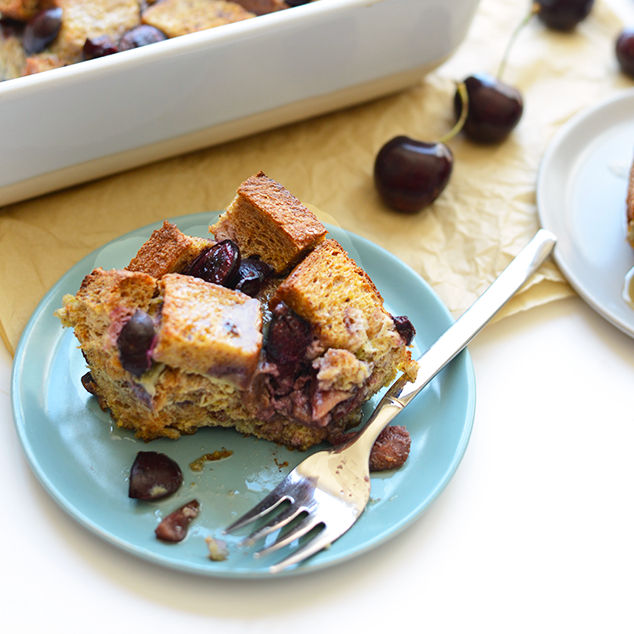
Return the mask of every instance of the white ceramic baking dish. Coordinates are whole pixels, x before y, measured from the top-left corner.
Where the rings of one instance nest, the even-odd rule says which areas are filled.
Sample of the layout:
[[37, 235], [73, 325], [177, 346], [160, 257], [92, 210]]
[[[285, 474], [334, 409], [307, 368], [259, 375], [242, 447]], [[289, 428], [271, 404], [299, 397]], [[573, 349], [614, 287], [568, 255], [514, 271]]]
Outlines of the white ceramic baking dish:
[[465, 38], [479, 0], [318, 0], [305, 5], [78, 64], [0, 83], [0, 206], [82, 182], [331, 111], [406, 88], [444, 61]]

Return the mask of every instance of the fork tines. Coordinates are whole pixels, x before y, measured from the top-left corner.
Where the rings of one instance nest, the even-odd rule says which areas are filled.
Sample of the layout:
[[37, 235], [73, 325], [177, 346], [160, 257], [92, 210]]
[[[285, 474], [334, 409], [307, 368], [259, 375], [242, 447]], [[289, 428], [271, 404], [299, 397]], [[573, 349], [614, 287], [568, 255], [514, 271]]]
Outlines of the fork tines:
[[[278, 536], [275, 542], [255, 552], [253, 557], [258, 559], [292, 544], [313, 531], [320, 529], [317, 533], [298, 546], [288, 556], [269, 568], [271, 573], [278, 572], [301, 561], [327, 547], [354, 523], [356, 516], [352, 511], [348, 516], [341, 516], [340, 503], [334, 500], [326, 493], [317, 488], [311, 480], [297, 474], [293, 471], [270, 493], [260, 502], [224, 530], [224, 534], [234, 532], [278, 510], [267, 523], [253, 531], [250, 535], [241, 541], [239, 545], [250, 545], [299, 519], [288, 531]], [[313, 512], [319, 507], [319, 516]], [[330, 509], [332, 513], [324, 512]]]

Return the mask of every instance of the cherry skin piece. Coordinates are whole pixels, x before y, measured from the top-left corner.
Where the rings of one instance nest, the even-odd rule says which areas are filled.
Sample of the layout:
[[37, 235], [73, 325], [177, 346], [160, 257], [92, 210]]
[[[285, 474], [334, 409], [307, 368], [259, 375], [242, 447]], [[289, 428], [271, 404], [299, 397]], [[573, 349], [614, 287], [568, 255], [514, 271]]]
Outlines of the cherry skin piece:
[[[523, 100], [519, 91], [513, 87], [505, 84], [489, 73], [476, 73], [466, 78], [464, 82], [468, 96], [468, 113], [463, 129], [464, 134], [471, 140], [480, 143], [498, 143], [506, 139], [519, 122], [523, 113]], [[463, 106], [461, 96], [457, 90], [454, 100], [454, 109], [456, 117], [460, 116]]]
[[450, 149], [443, 143], [428, 143], [415, 140], [405, 136], [397, 136], [386, 143], [380, 150], [375, 160], [374, 169], [374, 179], [376, 187], [385, 204], [394, 210], [406, 213], [416, 213], [431, 204], [440, 195], [447, 185], [453, 168], [453, 156]]
[[82, 49], [82, 56], [84, 60], [89, 60], [113, 54], [118, 52], [118, 48], [115, 42], [107, 35], [102, 35], [94, 38], [87, 38]]
[[176, 543], [180, 542], [186, 537], [189, 525], [198, 516], [200, 509], [200, 505], [198, 500], [194, 499], [179, 508], [163, 519], [155, 530], [156, 537], [161, 540], [168, 542]]
[[130, 471], [129, 486], [129, 497], [134, 499], [147, 500], [156, 500], [164, 498], [176, 492], [184, 482], [181, 470], [177, 463], [166, 455], [162, 453], [151, 451], [138, 451]]
[[259, 293], [263, 283], [273, 272], [273, 269], [267, 264], [261, 260], [253, 258], [245, 258], [240, 261], [239, 268], [237, 274], [234, 288], [254, 298]]
[[629, 76], [634, 77], [634, 28], [628, 27], [622, 30], [616, 41], [615, 49], [617, 60], [622, 71]]
[[202, 279], [205, 281], [221, 285], [227, 287], [231, 287], [240, 267], [241, 257], [239, 246], [231, 240], [227, 239], [217, 243], [208, 249], [202, 252], [200, 256], [191, 264], [185, 274]]
[[118, 51], [124, 51], [144, 46], [161, 41], [166, 40], [167, 36], [157, 28], [150, 25], [142, 24], [125, 32], [119, 41], [118, 46]]
[[584, 20], [589, 15], [595, 0], [535, 0], [538, 9], [537, 14], [538, 19], [551, 29], [563, 31], [570, 31], [575, 28], [577, 24]]

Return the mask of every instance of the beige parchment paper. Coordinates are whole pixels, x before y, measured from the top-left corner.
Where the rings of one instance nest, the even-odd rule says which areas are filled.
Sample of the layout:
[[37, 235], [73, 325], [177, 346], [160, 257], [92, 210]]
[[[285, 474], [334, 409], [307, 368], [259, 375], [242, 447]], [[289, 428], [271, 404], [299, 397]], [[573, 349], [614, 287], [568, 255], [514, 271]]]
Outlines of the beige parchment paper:
[[[400, 215], [385, 208], [378, 199], [372, 181], [373, 159], [384, 142], [401, 133], [425, 141], [436, 141], [452, 127], [454, 83], [477, 71], [496, 72], [512, 32], [527, 13], [530, 3], [516, 0], [483, 0], [466, 40], [448, 61], [410, 90], [339, 112], [155, 164], [0, 209], [0, 336], [13, 353], [27, 320], [49, 288], [81, 258], [103, 244], [131, 230], [165, 218], [225, 208], [244, 179], [260, 170], [280, 182], [301, 200], [324, 211], [346, 229], [372, 240], [405, 261], [427, 280], [456, 317], [480, 295], [538, 229], [535, 191], [540, 160], [553, 135], [572, 115], [609, 94], [634, 84], [618, 70], [613, 45], [622, 25], [610, 9], [599, 0], [590, 15], [572, 34], [550, 32], [534, 18], [521, 32], [512, 49], [503, 79], [521, 90], [525, 100], [524, 116], [509, 140], [499, 146], [479, 147], [459, 136], [449, 142], [456, 161], [449, 185], [433, 206], [416, 215]], [[556, 266], [549, 261], [504, 311], [505, 315], [573, 294]]]

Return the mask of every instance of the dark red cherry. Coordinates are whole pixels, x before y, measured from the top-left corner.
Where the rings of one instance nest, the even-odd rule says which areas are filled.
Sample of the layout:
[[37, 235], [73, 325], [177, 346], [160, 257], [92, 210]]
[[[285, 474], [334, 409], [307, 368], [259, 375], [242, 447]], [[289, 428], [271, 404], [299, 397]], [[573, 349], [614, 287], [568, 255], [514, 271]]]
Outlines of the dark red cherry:
[[261, 260], [253, 258], [246, 258], [241, 260], [237, 274], [234, 288], [254, 298], [259, 292], [264, 281], [273, 273], [273, 269], [267, 264]]
[[62, 25], [62, 20], [63, 10], [58, 7], [41, 11], [31, 18], [25, 27], [23, 45], [26, 52], [30, 55], [36, 54], [42, 52], [57, 36]]
[[595, 0], [533, 0], [536, 7], [538, 19], [551, 29], [563, 31], [569, 31], [575, 28], [577, 24], [584, 20], [589, 15]]
[[116, 44], [107, 34], [93, 38], [87, 38], [82, 49], [82, 56], [84, 60], [89, 60], [113, 54], [119, 52]]
[[269, 326], [267, 340], [265, 347], [268, 358], [281, 365], [295, 364], [302, 360], [306, 350], [311, 341], [311, 329], [310, 324], [282, 302], [273, 309], [273, 315]]
[[397, 136], [383, 145], [376, 157], [374, 167], [374, 179], [376, 187], [385, 204], [397, 211], [408, 213], [418, 212], [436, 200], [448, 183], [453, 167], [453, 156], [449, 148], [443, 143], [428, 143], [415, 140], [405, 136]]
[[415, 328], [407, 316], [392, 316], [393, 321], [396, 329], [403, 339], [406, 345], [410, 345], [415, 336], [416, 332]]
[[130, 471], [129, 486], [129, 497], [134, 499], [155, 500], [164, 498], [178, 490], [183, 482], [182, 472], [178, 464], [165, 454], [152, 451], [138, 451]]
[[142, 24], [125, 32], [119, 41], [118, 46], [118, 51], [123, 51], [148, 45], [149, 44], [159, 42], [167, 39], [167, 35], [157, 28], [149, 25]]
[[[468, 97], [468, 112], [463, 129], [464, 134], [471, 140], [480, 143], [498, 143], [504, 140], [516, 126], [521, 118], [523, 111], [523, 98], [518, 90], [500, 81], [494, 76], [488, 73], [477, 73], [468, 77], [464, 81]], [[463, 107], [461, 96], [457, 90], [454, 100], [455, 117], [459, 117]]]
[[117, 344], [121, 363], [124, 369], [137, 377], [142, 376], [152, 365], [151, 354], [154, 342], [155, 332], [154, 320], [144, 311], [138, 308], [123, 327], [117, 339]]
[[629, 76], [634, 77], [634, 28], [630, 27], [627, 27], [622, 30], [617, 39], [615, 49], [617, 60], [622, 71]]
[[206, 281], [228, 287], [232, 286], [240, 266], [241, 259], [239, 247], [235, 242], [228, 239], [216, 244], [202, 253], [192, 264], [186, 274], [202, 279]]

